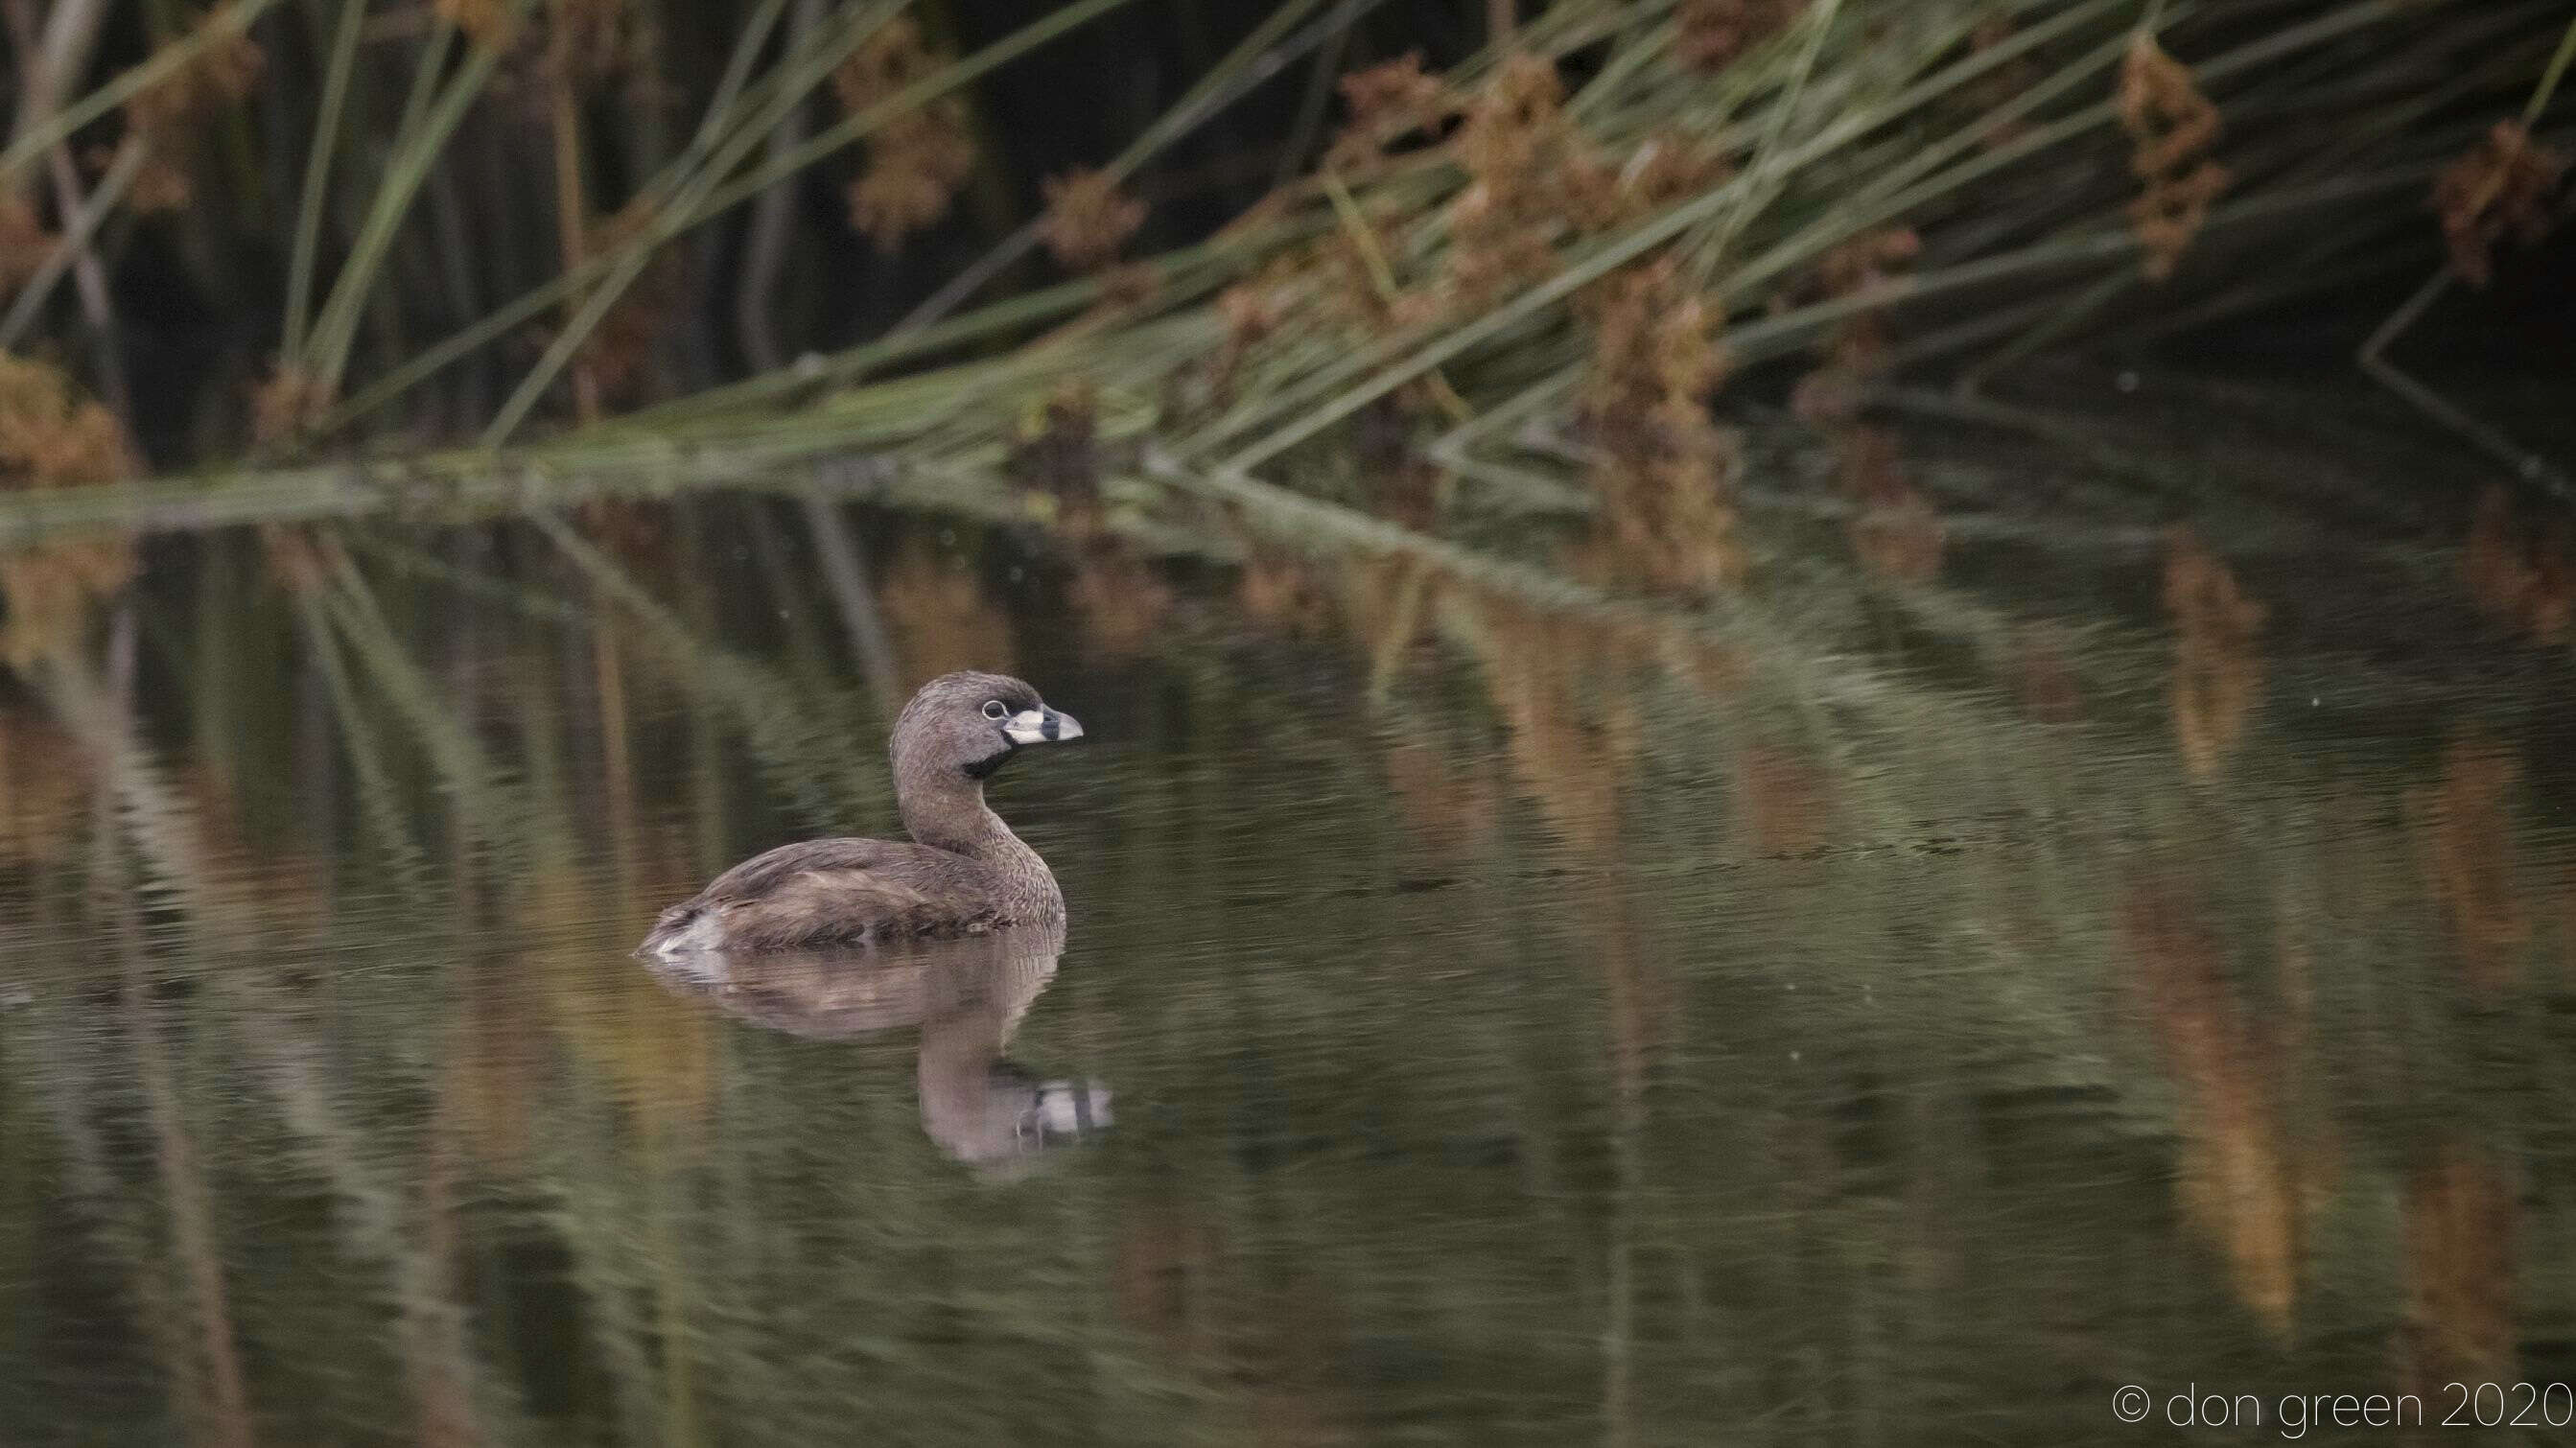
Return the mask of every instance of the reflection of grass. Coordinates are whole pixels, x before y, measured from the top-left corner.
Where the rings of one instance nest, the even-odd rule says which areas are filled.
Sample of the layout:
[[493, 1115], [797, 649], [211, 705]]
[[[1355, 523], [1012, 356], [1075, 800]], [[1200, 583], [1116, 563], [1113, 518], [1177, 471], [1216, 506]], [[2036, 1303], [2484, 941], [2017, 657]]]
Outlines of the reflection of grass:
[[2224, 1255], [2239, 1299], [2279, 1336], [2288, 1337], [2295, 1321], [2304, 1263], [2303, 1180], [2326, 1148], [2310, 1140], [2294, 1148], [2283, 1119], [2280, 1033], [2254, 1013], [2227, 984], [2219, 945], [2193, 903], [2172, 887], [2149, 884], [2132, 891], [2126, 905], [2126, 933], [2144, 1006], [2182, 1099], [2176, 1127], [2182, 1139], [2175, 1191], [2188, 1219]]
[[321, 605], [352, 654], [422, 742], [444, 785], [460, 799], [459, 820], [480, 842], [506, 854], [523, 843], [504, 796], [511, 786], [507, 777], [384, 616], [369, 585], [343, 548], [326, 539], [320, 549], [326, 587]]
[[943, 558], [930, 537], [917, 533], [906, 541], [886, 571], [881, 590], [882, 604], [900, 663], [900, 677], [905, 696], [924, 681], [953, 670], [973, 668], [1008, 673], [1017, 665], [1008, 621], [988, 594], [970, 559]]
[[[457, 1409], [492, 1437], [573, 1436], [829, 1439], [862, 1401], [886, 1437], [970, 1441], [1318, 1439], [1431, 1420], [1498, 1442], [1580, 1439], [1617, 1414], [1647, 1443], [1769, 1413], [1827, 1440], [1965, 1403], [2074, 1414], [2054, 1388], [2111, 1359], [2180, 1376], [2259, 1351], [2295, 1306], [2301, 1365], [2374, 1354], [2402, 1314], [2428, 1325], [2427, 1352], [2508, 1352], [2497, 1301], [2546, 1321], [2567, 1287], [2473, 1246], [2519, 1180], [2502, 1165], [2560, 1123], [2559, 1099], [2469, 1091], [2508, 1038], [2475, 1019], [2410, 1033], [2444, 915], [2523, 887], [2513, 867], [2418, 889], [2434, 814], [2513, 834], [2512, 790], [2462, 763], [2419, 829], [2390, 823], [2416, 767], [2356, 764], [2333, 811], [2278, 742], [2249, 735], [2219, 785], [2187, 789], [2156, 715], [2134, 728], [2035, 724], [1993, 689], [1872, 654], [1842, 574], [1697, 612], [1617, 600], [1504, 556], [1325, 513], [1314, 531], [1383, 544], [1387, 558], [1295, 560], [1327, 646], [1176, 629], [1136, 669], [1153, 701], [1049, 825], [1078, 919], [1063, 977], [1029, 1017], [1014, 1054], [1108, 1080], [1137, 1110], [1106, 1143], [1015, 1189], [979, 1187], [924, 1142], [905, 1047], [797, 1042], [690, 1011], [625, 962], [625, 876], [677, 879], [725, 862], [764, 798], [726, 783], [755, 764], [780, 797], [837, 817], [877, 782], [876, 729], [852, 684], [818, 696], [719, 595], [739, 573], [716, 564], [646, 581], [565, 526], [517, 574], [579, 578], [597, 613], [496, 573], [433, 578], [356, 549], [291, 610], [235, 608], [254, 580], [217, 577], [193, 668], [266, 656], [249, 632], [298, 628], [336, 719], [297, 738], [355, 761], [357, 809], [316, 831], [418, 839], [416, 900], [350, 892], [313, 950], [230, 953], [221, 910], [154, 917], [151, 970], [192, 984], [155, 1003], [176, 1080], [262, 1088], [184, 1098], [254, 1410], [303, 1428]], [[47, 931], [38, 1041], [7, 1061], [74, 1059], [60, 1155], [113, 1155], [137, 1109], [132, 1062], [83, 1052], [82, 962]], [[2052, 631], [2050, 644], [2147, 702], [2167, 657], [2144, 625], [2114, 637]], [[2179, 855], [2180, 945], [2122, 913], [2141, 842]], [[631, 871], [577, 868], [619, 824], [601, 710], [623, 716], [635, 800]], [[189, 729], [68, 714], [130, 777]], [[2352, 928], [2311, 926], [2313, 963], [2271, 959], [2278, 909], [2335, 923], [2334, 889], [2366, 897]], [[2422, 1092], [2447, 1104], [2438, 1151], [2374, 1106]], [[38, 873], [51, 920], [88, 919], [84, 881], [57, 862]], [[162, 874], [264, 870], [144, 842]], [[205, 828], [128, 807], [128, 837], [174, 828], [206, 856]], [[2258, 1030], [2275, 994], [2313, 996], [2295, 1033]], [[509, 877], [427, 843], [486, 835]], [[2151, 1000], [2138, 1029], [2104, 999], [2129, 976]], [[2335, 1163], [2304, 1155], [2311, 1108], [2330, 1112]], [[2540, 1199], [2513, 1223], [2541, 1243], [2564, 1227]], [[2525, 1000], [2508, 984], [2481, 1007], [2517, 1028]], [[479, 667], [450, 675], [432, 662], [461, 637]], [[943, 578], [946, 604], [990, 610], [990, 596]], [[1952, 582], [1917, 617], [1974, 602]], [[248, 748], [249, 724], [200, 747]]]
[[[68, 1211], [84, 1254], [114, 1274], [110, 1289], [129, 1305], [140, 1353], [152, 1369], [175, 1382], [192, 1350], [168, 1258], [168, 1232], [145, 1195], [128, 1189], [102, 1130], [101, 1108], [109, 1090], [121, 1097], [125, 1066], [105, 1059], [111, 1035], [60, 1006], [25, 1009], [7, 1027], [11, 1072], [6, 1079], [13, 1104], [40, 1117], [52, 1134], [51, 1193]], [[87, 1407], [94, 1425], [126, 1414], [167, 1431], [166, 1415], [176, 1415], [183, 1403], [153, 1403], [139, 1396], [62, 1393], [56, 1400], [65, 1419]], [[8, 1247], [23, 1260], [19, 1281], [35, 1281], [36, 1251], [60, 1256], [62, 1243], [12, 1240]], [[32, 1223], [37, 1219], [36, 1200], [9, 1203], [12, 1218]], [[34, 1363], [43, 1344], [27, 1341], [16, 1353], [18, 1361]], [[16, 1173], [28, 1188], [42, 1189], [35, 1172]]]
[[77, 843], [76, 825], [89, 792], [88, 771], [71, 739], [50, 718], [21, 704], [0, 705], [0, 866], [19, 867], [61, 860]]
[[2501, 1380], [2513, 1376], [2518, 1355], [2515, 1257], [2522, 1206], [2516, 1171], [2490, 1148], [2468, 1139], [2435, 1142], [2407, 1177], [2403, 1202], [2407, 1318], [2398, 1367], [2429, 1394], [2454, 1378]]
[[2414, 792], [2407, 803], [2422, 837], [2427, 872], [2446, 918], [2460, 974], [2472, 992], [2490, 997], [2517, 984], [2522, 974], [2522, 959], [2530, 934], [2529, 910], [2517, 878], [2511, 796], [2523, 768], [2501, 743], [2471, 726], [2457, 730], [2444, 752], [2439, 783]]
[[2164, 570], [2164, 602], [2175, 623], [2177, 640], [2172, 689], [2173, 724], [2187, 768], [2203, 779], [2216, 775], [2239, 745], [2259, 697], [2263, 666], [2255, 642], [2268, 610], [2263, 604], [2247, 597], [2226, 565], [2186, 530], [2177, 534]]
[[367, 716], [334, 633], [334, 626], [321, 604], [303, 589], [296, 593], [308, 658], [322, 670], [332, 697], [335, 721], [345, 742], [348, 760], [356, 774], [361, 811], [396, 879], [416, 890], [424, 888], [425, 859], [412, 829], [405, 802], [389, 773], [371, 720]]
[[[671, 670], [674, 681], [703, 695], [733, 716], [782, 787], [797, 801], [809, 820], [819, 824], [845, 819], [886, 797], [871, 751], [851, 751], [839, 726], [827, 724], [791, 691], [786, 680], [764, 666], [708, 644], [613, 561], [563, 524], [541, 514], [535, 521], [557, 547], [598, 584], [603, 594], [637, 619]], [[846, 707], [839, 712], [858, 718], [869, 717], [863, 708]]]

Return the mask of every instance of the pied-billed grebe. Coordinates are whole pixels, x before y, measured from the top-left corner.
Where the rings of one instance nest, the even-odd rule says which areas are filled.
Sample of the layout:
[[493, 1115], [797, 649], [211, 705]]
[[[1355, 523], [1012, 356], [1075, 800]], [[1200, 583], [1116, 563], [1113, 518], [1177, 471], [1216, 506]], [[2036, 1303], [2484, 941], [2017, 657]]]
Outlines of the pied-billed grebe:
[[719, 876], [694, 898], [663, 912], [640, 951], [665, 956], [704, 950], [745, 951], [800, 949], [981, 932], [1006, 925], [1049, 923], [1063, 918], [1062, 896], [1047, 864], [984, 803], [983, 782], [1022, 746], [1081, 738], [1079, 722], [1046, 706], [1031, 685], [1007, 676], [962, 671], [934, 679], [918, 691], [896, 720], [890, 749], [901, 819], [916, 843], [840, 838], [785, 845], [750, 859]]

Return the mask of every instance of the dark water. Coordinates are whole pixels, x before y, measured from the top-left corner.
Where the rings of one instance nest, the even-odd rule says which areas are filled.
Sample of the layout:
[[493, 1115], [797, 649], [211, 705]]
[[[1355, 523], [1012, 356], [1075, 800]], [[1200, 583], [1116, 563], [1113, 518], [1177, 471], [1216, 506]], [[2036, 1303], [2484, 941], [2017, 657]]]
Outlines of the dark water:
[[[1399, 562], [1082, 560], [979, 523], [853, 512], [865, 597], [829, 588], [799, 510], [739, 499], [585, 519], [576, 545], [529, 523], [156, 541], [140, 592], [13, 671], [0, 702], [0, 1443], [2029, 1443], [2166, 1441], [2173, 1393], [2248, 1394], [2204, 1440], [2278, 1441], [2286, 1396], [2418, 1393], [2427, 1437], [2476, 1383], [2499, 1386], [2466, 1414], [2567, 1422], [2576, 1356], [2576, 887], [2565, 544], [2536, 507], [2473, 515], [2474, 485], [2291, 448], [2245, 457], [2235, 493], [2039, 451], [1968, 462], [1909, 444], [1905, 467], [1947, 522], [1930, 544], [1902, 504], [1854, 526], [1821, 464], [1761, 475], [1750, 514], [1771, 560], [1754, 601], [1705, 613], [1598, 609]], [[656, 974], [626, 955], [656, 911], [729, 862], [787, 837], [893, 828], [881, 760], [889, 688], [965, 664], [1022, 671], [1091, 736], [1012, 766], [994, 797], [1063, 879], [1071, 930], [908, 957]], [[2114, 1391], [2134, 1383], [2155, 1420], [2118, 1422]]]

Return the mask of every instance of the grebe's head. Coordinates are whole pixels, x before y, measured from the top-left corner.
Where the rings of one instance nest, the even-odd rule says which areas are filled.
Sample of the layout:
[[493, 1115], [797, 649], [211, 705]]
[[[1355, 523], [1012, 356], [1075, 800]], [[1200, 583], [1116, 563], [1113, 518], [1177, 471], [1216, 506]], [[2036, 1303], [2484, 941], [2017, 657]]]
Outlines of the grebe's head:
[[926, 683], [905, 706], [893, 729], [891, 752], [898, 781], [958, 775], [977, 781], [989, 776], [1022, 747], [1080, 739], [1084, 732], [1078, 721], [1047, 706], [1032, 686], [1011, 676], [968, 671], [945, 674]]

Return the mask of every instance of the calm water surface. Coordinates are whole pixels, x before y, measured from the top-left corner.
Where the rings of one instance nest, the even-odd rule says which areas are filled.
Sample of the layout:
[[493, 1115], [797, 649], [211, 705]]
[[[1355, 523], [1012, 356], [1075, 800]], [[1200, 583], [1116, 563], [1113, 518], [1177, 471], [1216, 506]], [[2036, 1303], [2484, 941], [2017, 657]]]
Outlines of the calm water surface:
[[[2037, 454], [1968, 462], [1908, 454], [1943, 535], [1900, 504], [1854, 521], [1823, 472], [1762, 484], [1750, 514], [1774, 560], [1755, 602], [1705, 615], [1571, 606], [1404, 563], [1079, 561], [982, 524], [852, 510], [861, 591], [826, 587], [801, 511], [738, 499], [585, 518], [573, 539], [528, 524], [162, 540], [137, 599], [0, 688], [0, 1442], [290, 1444], [2066, 1443], [2170, 1440], [2112, 1416], [2118, 1388], [2253, 1394], [2264, 1423], [2194, 1437], [2278, 1442], [2283, 1395], [2419, 1392], [2433, 1421], [2483, 1381], [2565, 1423], [2576, 1356], [2576, 888], [2565, 545], [2537, 509], [2473, 511], [2466, 483], [2328, 491], [2314, 459], [2272, 458], [2283, 491], [2258, 509]], [[1088, 726], [1084, 744], [1015, 762], [993, 796], [1064, 881], [1070, 930], [878, 958], [714, 962], [657, 973], [627, 955], [655, 912], [731, 861], [789, 837], [893, 828], [881, 753], [891, 692], [964, 665], [1016, 669]]]

